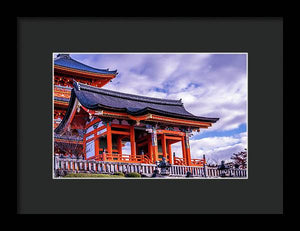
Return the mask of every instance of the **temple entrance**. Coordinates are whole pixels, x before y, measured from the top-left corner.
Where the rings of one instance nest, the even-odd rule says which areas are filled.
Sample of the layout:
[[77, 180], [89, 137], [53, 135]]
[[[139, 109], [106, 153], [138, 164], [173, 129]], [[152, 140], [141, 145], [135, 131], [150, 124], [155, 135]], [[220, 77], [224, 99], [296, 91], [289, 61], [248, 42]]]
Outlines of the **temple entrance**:
[[183, 150], [182, 147], [182, 143], [180, 142], [174, 142], [171, 144], [171, 148], [173, 157], [173, 164], [179, 164], [184, 162], [184, 156], [182, 150]]

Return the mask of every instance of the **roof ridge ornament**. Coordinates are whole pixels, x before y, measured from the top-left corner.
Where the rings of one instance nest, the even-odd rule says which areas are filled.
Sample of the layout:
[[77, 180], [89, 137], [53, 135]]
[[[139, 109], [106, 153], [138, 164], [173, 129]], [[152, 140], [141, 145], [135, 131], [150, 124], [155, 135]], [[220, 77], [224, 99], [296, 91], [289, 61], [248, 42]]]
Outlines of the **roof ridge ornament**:
[[77, 82], [74, 78], [73, 81], [73, 85], [76, 89], [76, 90], [80, 91], [80, 86], [79, 82]]

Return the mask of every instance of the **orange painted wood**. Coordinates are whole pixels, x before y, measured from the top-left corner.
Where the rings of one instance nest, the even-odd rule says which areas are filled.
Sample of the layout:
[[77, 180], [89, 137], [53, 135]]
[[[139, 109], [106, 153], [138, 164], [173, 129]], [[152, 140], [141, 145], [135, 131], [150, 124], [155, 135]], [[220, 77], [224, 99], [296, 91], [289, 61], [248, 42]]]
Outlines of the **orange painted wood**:
[[158, 146], [152, 146], [153, 150], [153, 162], [156, 163], [154, 162], [158, 161]]
[[148, 151], [151, 163], [152, 161], [153, 163], [153, 151], [151, 137], [150, 133], [147, 137], [148, 145]]
[[187, 165], [190, 166], [191, 166], [191, 157], [190, 148], [186, 148], [186, 157]]
[[169, 134], [179, 136], [185, 136], [185, 133], [180, 131], [163, 130], [159, 129], [158, 129], [157, 132], [157, 134]]
[[54, 100], [54, 105], [55, 107], [62, 106], [66, 108], [68, 107], [69, 103], [64, 101]]
[[103, 136], [107, 135], [107, 132], [105, 132], [99, 135], [94, 135], [94, 137], [87, 140], [86, 141], [87, 143], [100, 137]]
[[169, 163], [173, 164], [171, 163], [174, 161], [172, 159], [172, 155], [171, 144], [169, 140], [167, 140], [167, 154], [168, 152]]
[[182, 147], [182, 153], [184, 161], [188, 160], [187, 159], [187, 156], [186, 158], [187, 155], [186, 154], [185, 141], [183, 136], [181, 141]]
[[122, 141], [120, 137], [118, 137], [117, 142], [118, 154], [122, 154]]
[[112, 129], [113, 128], [116, 127], [114, 128], [119, 128], [130, 129], [130, 126], [129, 125], [115, 124], [111, 124]]
[[182, 141], [180, 140], [168, 140], [169, 143], [172, 144]]
[[168, 121], [178, 123], [194, 125], [201, 125], [205, 127], [207, 127], [211, 126], [211, 123], [207, 122], [202, 122], [187, 120], [168, 117], [153, 115], [152, 114], [152, 119], [155, 119], [163, 121]]
[[128, 118], [129, 118], [136, 121], [145, 120], [148, 118], [148, 115], [140, 116], [134, 116], [127, 114]]
[[190, 146], [188, 145], [189, 143], [189, 137], [187, 134], [185, 137], [186, 154], [187, 164], [189, 167], [191, 164], [191, 159]]
[[86, 77], [87, 76], [94, 77], [98, 77], [113, 78], [117, 75], [115, 74], [105, 74], [90, 72], [76, 69], [72, 68], [64, 67], [56, 65], [54, 65], [55, 71], [63, 71], [63, 72], [67, 71], [72, 73], [73, 74], [85, 74], [82, 76]]
[[132, 157], [135, 158], [136, 156], [136, 152], [135, 141], [135, 137], [134, 126], [132, 126], [134, 125], [130, 126], [130, 137], [131, 153]]
[[[171, 122], [177, 124], [189, 125], [193, 125], [200, 128], [207, 128], [211, 126], [211, 123], [207, 122], [203, 122], [188, 120], [174, 118], [161, 116], [150, 114], [145, 115], [141, 116], [134, 116], [130, 115], [127, 113], [112, 112], [108, 111], [103, 111], [103, 115], [106, 116], [118, 117], [123, 118], [128, 118], [137, 121], [146, 120], [153, 121], [166, 121]], [[94, 110], [90, 110], [81, 106], [89, 113], [94, 114], [95, 112]]]
[[102, 130], [107, 127], [104, 125], [100, 127], [91, 131], [88, 133], [84, 134], [84, 138], [85, 138], [93, 134], [96, 135], [98, 131]]
[[111, 130], [112, 135], [113, 134], [126, 135], [131, 135], [131, 133], [130, 132], [120, 131]]
[[165, 134], [162, 134], [161, 139], [162, 149], [163, 157], [167, 158], [167, 153], [166, 142], [166, 138]]
[[99, 139], [95, 139], [95, 143], [94, 141], [95, 147], [95, 156], [98, 156], [99, 154]]
[[[158, 147], [156, 142], [156, 145], [154, 145], [152, 144], [153, 159], [154, 164], [157, 160], [158, 162]], [[156, 136], [158, 135], [153, 133], [150, 135], [155, 136]], [[151, 143], [152, 141], [152, 136], [151, 138]], [[157, 141], [157, 136], [156, 138]]]
[[107, 153], [111, 154], [112, 152], [112, 138], [111, 127], [109, 123], [107, 123]]
[[165, 136], [166, 139], [170, 140], [174, 140], [181, 141], [182, 139], [182, 137], [169, 136]]

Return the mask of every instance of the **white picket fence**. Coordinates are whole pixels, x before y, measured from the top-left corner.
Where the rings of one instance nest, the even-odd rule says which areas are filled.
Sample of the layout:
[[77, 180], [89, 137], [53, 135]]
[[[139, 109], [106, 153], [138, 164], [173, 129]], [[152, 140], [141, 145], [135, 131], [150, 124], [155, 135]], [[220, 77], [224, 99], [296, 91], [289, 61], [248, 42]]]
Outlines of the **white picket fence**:
[[[69, 172], [81, 172], [104, 173], [111, 174], [117, 172], [125, 172], [129, 173], [134, 172], [142, 173], [149, 176], [153, 174], [155, 169], [159, 170], [159, 168], [157, 169], [155, 164], [132, 163], [99, 161], [91, 160], [74, 159], [68, 158], [64, 158], [54, 157], [54, 170], [63, 170]], [[204, 167], [192, 166], [172, 165], [169, 169], [170, 177], [179, 177], [186, 176], [189, 171], [193, 177], [202, 177], [219, 178], [222, 172], [215, 167], [211, 167], [207, 166]], [[246, 177], [247, 170], [243, 169], [229, 169], [224, 171], [225, 175], [229, 177]]]

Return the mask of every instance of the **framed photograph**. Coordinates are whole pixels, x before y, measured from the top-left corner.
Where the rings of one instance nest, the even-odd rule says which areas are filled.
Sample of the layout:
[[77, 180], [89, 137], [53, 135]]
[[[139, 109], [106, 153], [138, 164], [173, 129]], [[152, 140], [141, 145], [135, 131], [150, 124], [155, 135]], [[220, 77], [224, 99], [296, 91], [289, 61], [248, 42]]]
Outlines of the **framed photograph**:
[[18, 179], [18, 214], [283, 214], [283, 165], [285, 158], [283, 151], [283, 17], [229, 18], [225, 17], [209, 18], [202, 17], [184, 18], [177, 17], [159, 18], [144, 17], [88, 18], [39, 18], [21, 17], [17, 19], [18, 93], [18, 153], [17, 157]]
[[[86, 179], [95, 178], [124, 179], [128, 177], [132, 179], [140, 178], [147, 179], [247, 179], [248, 162], [247, 135], [247, 53], [149, 53], [61, 53], [53, 53], [53, 135], [53, 171], [54, 179]], [[109, 68], [102, 67], [113, 66]]]

